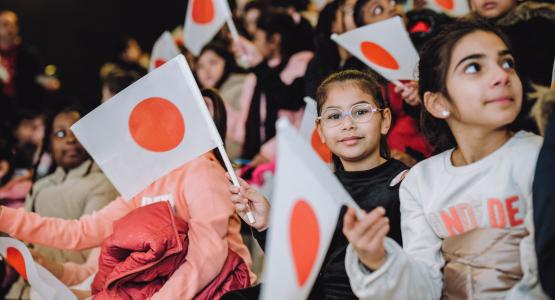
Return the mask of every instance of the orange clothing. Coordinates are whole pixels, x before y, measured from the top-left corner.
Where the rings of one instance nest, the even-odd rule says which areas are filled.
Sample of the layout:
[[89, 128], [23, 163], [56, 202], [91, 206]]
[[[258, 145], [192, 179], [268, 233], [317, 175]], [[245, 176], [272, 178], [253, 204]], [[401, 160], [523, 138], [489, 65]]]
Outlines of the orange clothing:
[[[157, 180], [140, 193], [128, 201], [120, 197], [99, 211], [82, 217], [78, 220], [66, 220], [51, 218], [44, 218], [36, 214], [27, 212], [22, 209], [14, 209], [3, 207], [0, 216], [0, 230], [24, 241], [62, 249], [80, 250], [99, 246], [113, 231], [112, 223], [138, 207], [158, 201], [169, 200], [177, 215], [190, 223], [188, 259], [172, 276], [152, 299], [191, 299], [218, 275], [227, 257], [228, 247], [240, 256], [250, 269], [251, 263], [250, 255], [240, 236], [240, 221], [230, 200], [229, 184], [220, 165], [212, 154], [206, 154], [183, 165]], [[251, 284], [257, 279], [251, 271]]]

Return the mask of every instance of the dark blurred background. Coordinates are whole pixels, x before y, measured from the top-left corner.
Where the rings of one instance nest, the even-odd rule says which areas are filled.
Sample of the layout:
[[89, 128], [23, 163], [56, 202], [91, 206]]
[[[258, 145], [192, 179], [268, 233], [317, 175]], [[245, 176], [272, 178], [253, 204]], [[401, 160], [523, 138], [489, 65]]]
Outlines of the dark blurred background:
[[43, 64], [52, 64], [57, 66], [57, 74], [63, 86], [50, 101], [73, 103], [77, 102], [89, 108], [94, 107], [100, 103], [101, 89], [99, 74], [100, 67], [115, 56], [115, 47], [126, 35], [137, 39], [143, 51], [150, 52], [154, 42], [164, 30], [171, 30], [182, 24], [185, 18], [187, 0], [165, 0], [161, 1], [133, 0], [103, 0], [91, 1], [57, 0], [42, 1], [36, 0], [0, 0], [0, 10], [8, 9], [13, 11], [19, 16], [20, 34], [24, 45], [35, 47]]

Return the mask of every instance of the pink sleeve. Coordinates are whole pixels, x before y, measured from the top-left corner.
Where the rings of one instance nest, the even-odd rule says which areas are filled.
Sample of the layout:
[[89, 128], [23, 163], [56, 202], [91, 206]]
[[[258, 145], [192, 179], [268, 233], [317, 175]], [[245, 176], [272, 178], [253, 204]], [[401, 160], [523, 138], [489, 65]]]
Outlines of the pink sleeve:
[[106, 206], [102, 209], [89, 215], [84, 215], [78, 220], [68, 220], [53, 218], [42, 217], [38, 214], [29, 212], [22, 208], [18, 209], [14, 209], [6, 207], [1, 207], [0, 218], [0, 231], [4, 232], [15, 238], [28, 242], [54, 248], [70, 250], [81, 250], [99, 246], [105, 238], [109, 236], [112, 232], [112, 222], [124, 216], [136, 206], [135, 202], [128, 202], [120, 197]]
[[188, 221], [190, 225], [188, 234], [189, 242], [187, 261], [175, 272], [158, 293], [154, 295], [151, 299], [191, 299], [218, 275], [227, 257], [228, 245], [226, 239], [230, 218], [234, 213], [234, 208], [230, 200], [229, 183], [225, 176], [223, 169], [216, 165], [216, 162], [201, 159], [201, 163], [192, 166], [184, 179], [184, 194], [190, 218]]
[[256, 83], [256, 76], [253, 74], [249, 74], [246, 78], [243, 86], [240, 98], [240, 110], [238, 111], [232, 110], [228, 111], [227, 136], [237, 143], [243, 144], [245, 136], [245, 127], [248, 115], [251, 100], [255, 89]]
[[70, 286], [78, 284], [82, 282], [93, 274], [98, 271], [98, 264], [100, 252], [100, 247], [96, 247], [90, 252], [86, 262], [82, 264], [78, 264], [73, 262], [67, 262], [63, 264], [63, 274], [61, 278], [59, 278], [65, 285]]

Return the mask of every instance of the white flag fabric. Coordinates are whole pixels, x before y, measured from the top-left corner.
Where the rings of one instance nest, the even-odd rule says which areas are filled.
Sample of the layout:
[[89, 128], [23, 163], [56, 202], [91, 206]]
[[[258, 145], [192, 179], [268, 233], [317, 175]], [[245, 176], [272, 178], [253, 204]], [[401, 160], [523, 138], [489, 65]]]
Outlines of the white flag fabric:
[[392, 82], [399, 80], [417, 80], [416, 72], [419, 58], [418, 54], [400, 17], [395, 17], [389, 19], [355, 29], [339, 35], [333, 34], [331, 38], [337, 43], [388, 80]]
[[183, 55], [180, 55], [151, 72], [88, 114], [76, 123], [71, 128], [81, 143], [121, 194], [128, 200], [148, 186], [152, 182], [188, 161], [222, 144], [221, 138], [211, 118], [199, 89]]
[[331, 165], [332, 161], [332, 154], [327, 145], [322, 142], [316, 128], [316, 120], [318, 115], [316, 101], [310, 97], [304, 97], [306, 104], [301, 124], [299, 131], [302, 137], [310, 144], [313, 149], [318, 155], [326, 164]]
[[184, 27], [184, 36], [185, 46], [194, 56], [198, 56], [203, 47], [209, 42], [210, 42], [226, 21], [227, 19], [231, 18], [231, 12], [227, 0], [189, 0]]
[[469, 6], [468, 4], [468, 0], [427, 0], [425, 7], [433, 10], [439, 13], [444, 13], [454, 17], [459, 17], [465, 15], [470, 12]]
[[0, 237], [0, 253], [7, 263], [13, 267], [24, 279], [28, 281], [34, 291], [44, 300], [67, 300], [77, 299], [71, 291], [51, 273], [33, 260], [32, 256], [27, 247], [20, 241], [12, 238], [4, 237]]
[[284, 119], [280, 119], [277, 123], [278, 133], [277, 173], [275, 179], [276, 184], [272, 201], [272, 209], [266, 255], [265, 268], [261, 299], [305, 299], [309, 293], [316, 278], [332, 238], [342, 205], [358, 207], [326, 165], [318, 158], [295, 129]]
[[169, 31], [165, 31], [156, 41], [153, 47], [151, 55], [149, 67], [149, 72], [159, 67], [168, 61], [181, 54], [173, 38], [171, 33]]

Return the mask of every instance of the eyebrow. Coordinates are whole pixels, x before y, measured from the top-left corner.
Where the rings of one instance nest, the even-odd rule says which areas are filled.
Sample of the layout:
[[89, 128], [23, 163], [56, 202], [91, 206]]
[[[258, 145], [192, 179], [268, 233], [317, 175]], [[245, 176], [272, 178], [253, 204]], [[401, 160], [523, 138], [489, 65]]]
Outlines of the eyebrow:
[[[477, 59], [481, 59], [485, 57], [487, 55], [479, 53], [481, 54], [472, 54], [467, 56], [460, 60], [458, 64], [455, 67], [455, 69], [457, 69], [459, 65], [460, 65], [466, 61], [468, 60]], [[502, 57], [500, 56], [512, 55], [511, 51], [507, 49], [505, 49], [498, 52], [498, 56]]]
[[[361, 100], [351, 105], [351, 107], [359, 104], [366, 103], [371, 105], [374, 103], [372, 103], [368, 100]], [[341, 109], [341, 107], [337, 106], [329, 106], [322, 109], [324, 110], [332, 108], [337, 109]]]

